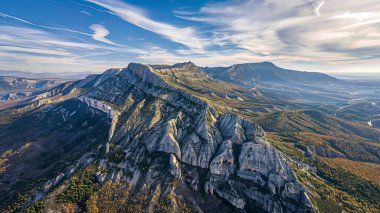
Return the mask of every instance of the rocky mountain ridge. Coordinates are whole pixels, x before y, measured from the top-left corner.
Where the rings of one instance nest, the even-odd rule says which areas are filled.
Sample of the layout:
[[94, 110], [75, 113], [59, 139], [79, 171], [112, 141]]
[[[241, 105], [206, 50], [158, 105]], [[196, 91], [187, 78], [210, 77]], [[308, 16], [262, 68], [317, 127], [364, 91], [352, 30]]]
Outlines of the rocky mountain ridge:
[[[99, 170], [98, 179], [104, 182], [109, 179], [118, 180], [127, 178], [125, 174], [133, 171], [132, 180], [139, 176], [136, 185], [143, 179], [140, 171], [134, 169], [145, 160], [149, 162], [157, 160], [148, 156], [163, 152], [168, 154], [157, 158], [170, 162], [167, 172], [157, 170], [152, 164], [145, 175], [147, 190], [143, 187], [137, 191], [156, 190], [161, 183], [160, 178], [153, 178], [159, 173], [166, 178], [181, 180], [180, 184], [190, 188], [198, 193], [204, 191], [209, 194], [215, 194], [222, 198], [238, 209], [252, 210], [256, 208], [269, 212], [298, 211], [312, 211], [311, 204], [304, 192], [304, 188], [297, 181], [285, 158], [265, 141], [265, 133], [260, 127], [236, 115], [229, 113], [220, 113], [213, 107], [193, 96], [168, 84], [156, 74], [152, 67], [140, 64], [130, 64], [127, 68], [90, 91], [80, 98], [91, 106], [100, 109], [109, 114], [113, 118], [108, 147], [112, 144], [113, 150], [106, 149], [111, 153], [124, 150], [125, 158], [117, 166], [104, 157], [101, 167], [113, 168], [107, 174]], [[200, 170], [207, 171], [207, 178], [200, 178]], [[159, 196], [166, 198], [168, 194], [163, 193]], [[89, 98], [100, 102], [88, 102]], [[172, 68], [181, 68], [181, 66], [173, 66]]]
[[[52, 113], [58, 118], [62, 112], [63, 119], [55, 124], [67, 126], [70, 119], [75, 119], [76, 110], [89, 111], [82, 116], [90, 116], [92, 111], [110, 121], [107, 140], [103, 140], [96, 149], [86, 151], [80, 159], [64, 170], [72, 172], [58, 172], [56, 176], [41, 185], [41, 190], [37, 190], [24, 204], [21, 208], [27, 208], [44, 199], [79, 169], [91, 164], [96, 166], [96, 176], [99, 183], [110, 181], [127, 181], [132, 187], [132, 195], [141, 194], [152, 196], [152, 200], [144, 203], [145, 207], [153, 210], [160, 200], [176, 211], [180, 211], [179, 206], [184, 203], [194, 211], [214, 212], [221, 208], [223, 212], [237, 211], [246, 212], [256, 211], [271, 212], [313, 212], [314, 210], [304, 188], [297, 180], [285, 157], [267, 142], [262, 128], [236, 114], [222, 110], [183, 90], [174, 83], [166, 81], [162, 76], [166, 72], [202, 72], [196, 67], [189, 63], [154, 69], [153, 66], [131, 63], [127, 68], [109, 71], [101, 76], [89, 77], [82, 81], [76, 82], [62, 88], [61, 92], [71, 93], [70, 99], [54, 99], [54, 94], [48, 98], [55, 101], [50, 104], [42, 103], [43, 97], [39, 100], [40, 104], [36, 113], [43, 117], [49, 116], [45, 113]], [[91, 124], [86, 122], [81, 125], [86, 127], [91, 132]], [[82, 109], [85, 105], [89, 109]], [[73, 93], [73, 89], [79, 92]]]
[[108, 70], [102, 74], [89, 76], [83, 80], [67, 82], [29, 98], [14, 107], [0, 110], [0, 153], [0, 209], [15, 212], [25, 209], [33, 211], [61, 211], [73, 203], [76, 212], [88, 211], [90, 199], [110, 186], [118, 186], [112, 190], [128, 190], [123, 199], [127, 204], [139, 208], [151, 212], [217, 212], [335, 212], [361, 210], [370, 212], [377, 210], [378, 186], [372, 181], [377, 181], [375, 164], [379, 161], [378, 130], [363, 123], [350, 122], [336, 116], [366, 114], [376, 117], [376, 112], [372, 113], [377, 101], [369, 101], [363, 104], [323, 107], [308, 109], [311, 105], [282, 100], [262, 88], [246, 87], [216, 79], [204, 69], [190, 62], [171, 65], [147, 65], [132, 63], [126, 68]]

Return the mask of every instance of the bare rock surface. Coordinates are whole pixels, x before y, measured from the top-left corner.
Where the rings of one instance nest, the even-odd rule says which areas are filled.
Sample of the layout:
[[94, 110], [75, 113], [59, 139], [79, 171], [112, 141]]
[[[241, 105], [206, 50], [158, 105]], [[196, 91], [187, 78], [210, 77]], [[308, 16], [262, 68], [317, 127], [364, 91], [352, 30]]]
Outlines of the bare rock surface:
[[[265, 138], [265, 133], [262, 128], [247, 120], [232, 113], [220, 113], [215, 108], [190, 94], [171, 85], [161, 78], [152, 67], [140, 64], [130, 64], [127, 68], [90, 91], [80, 98], [84, 102], [91, 103], [87, 100], [98, 100], [99, 104], [88, 104], [107, 113], [108, 107], [113, 111], [117, 111], [119, 115], [115, 123], [114, 134], [110, 141], [118, 149], [127, 150], [126, 158], [133, 160], [124, 160], [124, 168], [135, 168], [142, 163], [147, 163], [148, 168], [144, 170], [135, 187], [137, 191], [154, 190], [160, 187], [159, 197], [168, 197], [170, 184], [166, 181], [172, 182], [178, 180], [181, 186], [172, 192], [180, 196], [184, 193], [207, 194], [218, 199], [222, 199], [234, 208], [246, 211], [257, 209], [267, 212], [313, 212], [312, 206], [305, 194], [304, 188], [296, 179], [292, 170], [281, 153], [272, 148]], [[111, 166], [114, 173], [119, 167]], [[186, 64], [179, 67], [186, 67], [191, 65]], [[168, 184], [162, 185], [162, 181]]]

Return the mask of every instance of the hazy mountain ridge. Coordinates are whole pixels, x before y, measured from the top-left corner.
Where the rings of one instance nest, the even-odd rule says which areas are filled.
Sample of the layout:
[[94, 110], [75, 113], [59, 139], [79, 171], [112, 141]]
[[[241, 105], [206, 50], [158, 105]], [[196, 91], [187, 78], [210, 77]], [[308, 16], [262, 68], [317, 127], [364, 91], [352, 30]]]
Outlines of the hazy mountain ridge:
[[60, 78], [68, 80], [75, 80], [82, 79], [86, 77], [92, 73], [88, 72], [62, 72], [58, 73], [54, 72], [45, 72], [41, 73], [24, 71], [10, 70], [0, 70], [0, 76], [9, 76], [25, 78], [32, 78], [36, 79], [43, 78]]
[[6, 76], [0, 76], [0, 109], [10, 107], [15, 105], [20, 101], [35, 97], [37, 95], [45, 92], [51, 88], [67, 81], [62, 79], [56, 78], [50, 78], [46, 79], [42, 78], [35, 79], [31, 78], [27, 78]]
[[313, 72], [307, 72], [292, 70], [281, 68], [269, 62], [263, 62], [259, 63], [254, 63], [238, 64], [227, 67], [217, 67], [213, 68], [207, 67], [203, 69], [206, 73], [215, 78], [248, 88], [253, 88], [259, 91], [266, 96], [272, 97], [275, 96], [282, 100], [292, 100], [296, 101], [333, 104], [334, 103], [346, 103], [351, 100], [358, 99], [365, 100], [379, 98], [377, 94], [378, 92], [379, 84], [372, 81], [358, 81], [342, 80], [323, 73]]
[[6, 90], [10, 91], [15, 90], [15, 91], [19, 90], [34, 89], [44, 89], [49, 88], [55, 85], [61, 84], [62, 83], [66, 81], [62, 79], [34, 79], [17, 77], [5, 76], [0, 76], [0, 90]]
[[[73, 81], [69, 81], [61, 79], [30, 79], [11, 77], [1, 77], [8, 80], [4, 84], [11, 90], [6, 90], [0, 91], [0, 95], [2, 96], [3, 105], [0, 104], [0, 108], [7, 108], [22, 105], [28, 104], [28, 103], [50, 98], [54, 99], [58, 99], [62, 96], [69, 96], [74, 93], [78, 93], [78, 90], [85, 90], [93, 87], [101, 83], [119, 72], [119, 69], [110, 69], [101, 74], [93, 75], [89, 75], [85, 78], [81, 80]], [[28, 81], [33, 83], [31, 84], [27, 84]]]
[[238, 64], [227, 67], [209, 68], [205, 68], [205, 71], [210, 74], [214, 77], [230, 82], [242, 84], [248, 86], [254, 86], [261, 82], [269, 82], [285, 84], [296, 84], [322, 82], [335, 82], [339, 80], [326, 74], [315, 72], [304, 72], [292, 70], [284, 69], [277, 66], [270, 62], [263, 62], [261, 63], [256, 63]]

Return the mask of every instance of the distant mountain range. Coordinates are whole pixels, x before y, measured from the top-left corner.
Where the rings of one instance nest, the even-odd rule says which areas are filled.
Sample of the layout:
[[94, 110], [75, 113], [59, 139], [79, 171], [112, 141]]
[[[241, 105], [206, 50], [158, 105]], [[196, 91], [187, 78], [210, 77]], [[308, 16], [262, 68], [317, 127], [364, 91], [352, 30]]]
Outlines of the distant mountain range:
[[44, 78], [37, 79], [33, 79], [21, 77], [0, 76], [0, 90], [13, 90], [34, 89], [46, 89], [64, 82], [66, 81], [62, 79], [42, 79]]
[[24, 71], [3, 70], [0, 70], [0, 76], [11, 76], [15, 77], [32, 78], [42, 79], [43, 78], [60, 78], [68, 80], [75, 80], [82, 79], [92, 73], [88, 72], [61, 72], [57, 73], [53, 72], [47, 72], [39, 73]]
[[340, 79], [352, 80], [357, 81], [367, 80], [368, 81], [379, 81], [380, 79], [380, 74], [379, 72], [375, 73], [371, 73], [360, 72], [356, 73], [329, 73], [330, 75]]
[[224, 67], [204, 68], [204, 71], [214, 77], [225, 81], [247, 86], [254, 86], [259, 83], [264, 82], [286, 84], [295, 84], [293, 85], [302, 84], [312, 83], [331, 82], [335, 82], [339, 80], [335, 78], [326, 74], [315, 72], [307, 72], [285, 69], [279, 67], [270, 62], [262, 62], [260, 63], [256, 63], [236, 64], [228, 67]]
[[[237, 64], [227, 67], [201, 67], [205, 72], [211, 75], [215, 78], [230, 82], [238, 83], [250, 86], [260, 82], [285, 83], [297, 84], [301, 83], [320, 82], [332, 82], [337, 81], [337, 79], [324, 73], [299, 71], [286, 69], [281, 68], [270, 62], [262, 62], [260, 63], [253, 63]], [[38, 73], [23, 71], [0, 70], [0, 76], [9, 76], [29, 78], [60, 78], [72, 80], [78, 79], [82, 79], [93, 73], [87, 72], [68, 72], [64, 73], [60, 72], [58, 73], [50, 72]], [[178, 63], [176, 66], [181, 66], [185, 65], [190, 66], [195, 64], [191, 62]], [[170, 65], [152, 65], [159, 67], [164, 67]]]
[[[6, 102], [11, 102], [29, 98], [30, 97], [37, 95], [49, 89], [67, 81], [60, 78], [38, 78], [40, 79], [34, 78], [15, 77], [11, 76], [0, 76], [0, 102], [0, 110]], [[9, 106], [9, 103], [5, 104]]]

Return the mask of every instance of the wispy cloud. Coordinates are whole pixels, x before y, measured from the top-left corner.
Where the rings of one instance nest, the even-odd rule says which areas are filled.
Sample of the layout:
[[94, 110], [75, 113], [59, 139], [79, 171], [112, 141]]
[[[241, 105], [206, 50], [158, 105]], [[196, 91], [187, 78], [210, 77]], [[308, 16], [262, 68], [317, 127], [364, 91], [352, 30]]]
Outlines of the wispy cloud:
[[[92, 57], [114, 54], [120, 55], [127, 54], [145, 54], [146, 50], [122, 46], [123, 47], [116, 46], [102, 45], [80, 41], [74, 41], [46, 31], [26, 27], [0, 26], [0, 60], [2, 69], [19, 69], [41, 71], [53, 71], [86, 70], [101, 71], [108, 66], [121, 65], [126, 66], [128, 61], [121, 63], [116, 57], [111, 61], [95, 59]], [[98, 35], [101, 39], [102, 35]]]
[[231, 45], [246, 50], [248, 54], [257, 53], [278, 61], [286, 61], [297, 60], [294, 62], [321, 63], [345, 63], [349, 60], [363, 60], [367, 58], [380, 57], [376, 52], [380, 47], [380, 5], [378, 0], [357, 1], [333, 0], [294, 0], [290, 1], [268, 0], [233, 0], [220, 3], [209, 3], [196, 12], [186, 11], [177, 11], [177, 17], [204, 23], [214, 28], [214, 34], [220, 45]]
[[62, 50], [56, 50], [40, 48], [28, 48], [24, 47], [6, 46], [0, 46], [0, 51], [20, 52], [33, 53], [49, 55], [56, 55], [67, 56], [71, 54], [67, 52]]
[[202, 51], [208, 44], [207, 40], [201, 37], [197, 31], [192, 27], [178, 27], [171, 24], [166, 23], [158, 21], [151, 19], [147, 13], [143, 9], [137, 7], [130, 4], [125, 3], [119, 0], [85, 0], [102, 7], [108, 10], [122, 19], [132, 24], [149, 31], [153, 32], [162, 36], [170, 40], [184, 45], [192, 50], [197, 51]]
[[266, 60], [270, 61], [273, 57], [269, 57], [265, 58], [252, 53], [250, 55], [247, 51], [237, 50], [227, 50], [223, 51], [211, 52], [204, 54], [197, 54], [182, 52], [172, 52], [162, 48], [156, 47], [151, 49], [151, 51], [141, 54], [137, 58], [145, 63], [152, 64], [169, 64], [182, 62], [187, 61], [192, 61], [201, 66], [229, 66], [235, 63], [245, 63], [255, 61], [259, 61]]
[[[94, 31], [93, 34], [88, 33], [76, 30], [68, 29], [70, 28], [54, 27], [48, 26], [35, 23], [32, 22], [18, 17], [13, 16], [3, 13], [0, 12], [0, 16], [7, 18], [9, 18], [32, 26], [50, 30], [55, 30], [69, 32], [91, 37], [95, 40], [109, 44], [116, 45], [118, 45], [108, 39], [104, 38], [108, 35], [109, 35], [109, 31], [103, 26], [98, 24], [94, 24], [90, 26], [90, 29]], [[89, 15], [89, 12], [85, 14]], [[85, 11], [80, 11], [83, 12], [87, 12]]]
[[0, 16], [7, 18], [13, 19], [23, 23], [28, 24], [33, 26], [42, 28], [52, 30], [56, 30], [63, 31], [80, 34], [83, 35], [90, 36], [92, 35], [84, 32], [83, 32], [66, 28], [54, 27], [47, 26], [38, 24], [28, 21], [24, 19], [13, 16], [3, 13], [0, 12]]
[[[377, 70], [380, 65], [380, 7], [379, 0], [354, 1], [338, 0], [235, 0], [213, 1], [196, 9], [190, 9], [189, 7], [173, 8], [175, 14], [167, 14], [164, 22], [146, 10], [121, 0], [69, 0], [69, 5], [75, 6], [78, 18], [94, 21], [86, 24], [82, 23], [74, 24], [70, 22], [41, 24], [40, 18], [33, 19], [17, 17], [11, 14], [0, 12], [0, 63], [2, 67], [24, 67], [37, 70], [62, 69], [86, 70], [105, 68], [118, 65], [124, 66], [131, 61], [150, 63], [172, 63], [191, 60], [202, 66], [218, 66], [239, 63], [263, 61], [272, 61], [290, 68], [304, 68], [316, 71], [326, 71], [339, 68], [351, 69], [371, 66], [371, 70]], [[114, 28], [121, 26], [113, 23], [111, 19], [119, 19], [152, 33], [132, 34], [139, 31], [127, 32]], [[62, 26], [75, 26], [75, 28], [57, 27]], [[42, 19], [50, 15], [41, 14]], [[164, 38], [158, 40], [154, 34]]]
[[88, 16], [92, 16], [92, 14], [90, 12], [82, 10], [82, 11], [79, 12], [83, 14], [84, 14]]
[[319, 2], [317, 2], [317, 7], [316, 5], [315, 12], [318, 17], [319, 16], [321, 15], [320, 10], [324, 4], [326, 2], [323, 0]]
[[23, 27], [4, 26], [0, 26], [0, 45], [29, 48], [44, 48], [52, 50], [61, 51], [65, 49], [107, 49], [110, 47], [81, 42], [76, 42], [64, 39], [47, 32], [31, 28]]
[[109, 31], [103, 26], [98, 24], [94, 24], [89, 27], [89, 28], [94, 31], [92, 37], [95, 40], [110, 44], [116, 44], [105, 37], [109, 35]]

